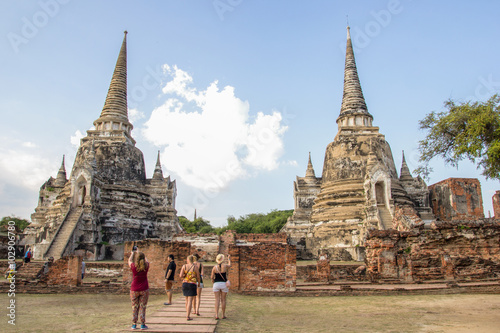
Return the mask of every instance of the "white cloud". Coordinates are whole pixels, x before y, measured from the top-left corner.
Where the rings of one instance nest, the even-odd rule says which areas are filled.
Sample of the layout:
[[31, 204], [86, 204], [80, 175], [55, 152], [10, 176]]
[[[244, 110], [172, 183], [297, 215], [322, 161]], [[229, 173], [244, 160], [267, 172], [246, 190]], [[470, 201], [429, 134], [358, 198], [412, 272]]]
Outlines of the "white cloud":
[[85, 135], [79, 130], [77, 130], [74, 135], [71, 136], [70, 139], [71, 144], [76, 148], [78, 148], [80, 145], [80, 141]]
[[129, 121], [133, 124], [134, 123], [138, 120], [145, 118], [145, 117], [144, 113], [134, 108], [133, 109], [129, 109], [128, 112]]
[[0, 148], [0, 182], [2, 186], [9, 184], [16, 186], [20, 186], [32, 190], [37, 190], [58, 168], [57, 163], [49, 158], [42, 156], [41, 153], [34, 153], [31, 147], [14, 140], [3, 138], [3, 142], [9, 142], [4, 146], [9, 146], [9, 149], [4, 148]]
[[37, 145], [31, 142], [25, 142], [21, 145], [24, 147], [29, 148], [33, 148], [37, 147]]
[[171, 81], [167, 82], [162, 89], [163, 93], [169, 97], [164, 104], [154, 110], [142, 131], [145, 138], [154, 144], [163, 148], [162, 158], [166, 168], [180, 177], [184, 183], [190, 186], [216, 193], [229, 184], [233, 180], [247, 176], [249, 171], [262, 170], [275, 170], [279, 165], [279, 159], [283, 153], [283, 135], [288, 128], [282, 124], [282, 115], [276, 111], [269, 115], [259, 112], [253, 121], [249, 120], [249, 103], [236, 98], [233, 87], [227, 86], [220, 90], [216, 80], [204, 90], [193, 88], [193, 79], [189, 74], [175, 66], [163, 65], [164, 72], [172, 77]]

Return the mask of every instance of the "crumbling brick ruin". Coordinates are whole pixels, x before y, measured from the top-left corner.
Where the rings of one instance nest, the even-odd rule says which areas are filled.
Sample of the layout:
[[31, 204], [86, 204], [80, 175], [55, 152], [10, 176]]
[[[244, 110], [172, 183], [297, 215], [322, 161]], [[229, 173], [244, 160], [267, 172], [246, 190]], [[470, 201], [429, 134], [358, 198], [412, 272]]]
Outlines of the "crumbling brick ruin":
[[169, 254], [173, 254], [178, 265], [178, 270], [186, 262], [186, 258], [190, 255], [191, 248], [190, 243], [184, 242], [175, 242], [150, 239], [134, 242], [127, 242], [125, 245], [125, 255], [123, 261], [123, 280], [126, 285], [130, 285], [132, 277], [131, 271], [128, 265], [128, 261], [134, 245], [138, 247], [139, 251], [143, 252], [148, 260], [151, 264], [148, 274], [148, 280], [150, 288], [154, 289], [157, 288], [164, 288], [165, 282], [164, 283], [165, 271], [168, 265], [168, 261], [167, 258]]
[[[233, 231], [227, 231], [220, 239], [220, 253], [231, 254], [232, 267], [229, 274], [232, 291], [294, 291], [296, 282], [296, 251], [294, 246], [287, 244], [285, 234], [238, 234]], [[136, 245], [145, 255], [151, 266], [148, 276], [150, 288], [155, 289], [164, 288], [164, 274], [168, 265], [167, 256], [173, 254], [179, 269], [186, 261], [187, 256], [193, 253], [192, 243], [184, 241], [167, 241], [149, 239], [136, 242], [126, 242], [125, 247], [125, 257], [123, 263], [123, 281], [125, 285], [129, 285], [132, 277], [128, 264], [128, 260], [133, 246]], [[210, 276], [211, 267], [205, 267], [205, 278]], [[212, 254], [208, 254], [210, 259]]]
[[[152, 178], [146, 178], [143, 154], [135, 145], [127, 112], [126, 51], [126, 36], [123, 41], [104, 107], [94, 126], [81, 141], [69, 179], [66, 174], [64, 158], [56, 178], [51, 178], [41, 186], [38, 205], [32, 217], [32, 223], [25, 231], [22, 245], [32, 245], [36, 258], [56, 257], [41, 281], [47, 285], [58, 285], [73, 288], [81, 286], [81, 260], [119, 259], [121, 263], [100, 266], [89, 273], [98, 276], [122, 277], [122, 283], [91, 285], [101, 291], [126, 292], [131, 281], [128, 258], [134, 245], [144, 252], [151, 265], [148, 276], [151, 289], [163, 294], [165, 272], [168, 254], [174, 254], [179, 268], [190, 254], [198, 253], [203, 261], [213, 262], [218, 253], [230, 254], [233, 266], [229, 274], [232, 291], [253, 293], [264, 292], [291, 292], [297, 290], [297, 278], [309, 282], [332, 284], [339, 281], [409, 283], [438, 280], [461, 281], [484, 280], [498, 280], [500, 272], [500, 190], [492, 197], [495, 219], [484, 219], [481, 188], [478, 179], [449, 178], [428, 187], [422, 178], [412, 176], [403, 154], [401, 169], [398, 175], [389, 143], [373, 124], [373, 117], [368, 111], [359, 80], [350, 35], [348, 29], [344, 77], [344, 93], [337, 122], [338, 133], [326, 149], [321, 178], [316, 176], [310, 156], [304, 177], [297, 177], [293, 184], [294, 212], [279, 234], [239, 234], [230, 230], [222, 234], [183, 234], [175, 211], [176, 183], [163, 175], [159, 155]], [[316, 264], [297, 266], [296, 259], [319, 259]], [[24, 271], [28, 274], [36, 274], [41, 267], [39, 261]], [[331, 264], [331, 260], [360, 262], [341, 265]], [[205, 276], [209, 276], [211, 267], [205, 266]], [[344, 285], [340, 291], [349, 291], [350, 286]]]
[[403, 162], [399, 179], [390, 147], [385, 137], [372, 123], [374, 117], [368, 112], [358, 75], [348, 26], [344, 78], [344, 90], [340, 113], [337, 119], [338, 132], [333, 141], [326, 147], [322, 177], [316, 178], [310, 162], [305, 177], [297, 177], [294, 187], [295, 212], [281, 231], [289, 235], [291, 243], [297, 247], [300, 258], [316, 258], [325, 251], [334, 260], [363, 260], [365, 255], [364, 242], [368, 231], [373, 229], [384, 230], [393, 228], [393, 222], [396, 212], [410, 212], [411, 218], [405, 220], [400, 215], [398, 224], [403, 225], [423, 220], [429, 223], [434, 219], [429, 204], [427, 186], [421, 178], [414, 179], [410, 173], [403, 155]]
[[464, 178], [450, 178], [429, 186], [431, 203], [434, 214], [438, 220], [446, 221], [463, 220], [476, 220], [484, 218], [483, 206], [481, 188], [480, 184], [478, 179]]
[[143, 153], [137, 148], [131, 134], [133, 126], [128, 119], [127, 98], [127, 67], [126, 38], [125, 34], [104, 106], [99, 118], [94, 121], [94, 129], [87, 131], [87, 136], [81, 139], [69, 179], [66, 174], [64, 158], [56, 179], [51, 177], [41, 186], [38, 205], [31, 217], [32, 222], [25, 232], [23, 243], [33, 247], [36, 260], [51, 257], [57, 258], [80, 251], [86, 258], [94, 260], [111, 259], [121, 260], [123, 256], [123, 242], [149, 238], [156, 238], [166, 240], [182, 230], [177, 217], [175, 207], [176, 183], [163, 176], [159, 153], [152, 178], [146, 178]]
[[296, 286], [296, 251], [295, 246], [284, 243], [265, 242], [251, 245], [229, 245], [229, 253], [231, 256], [232, 265], [229, 275], [229, 279], [231, 282], [231, 290], [242, 291], [294, 291]]
[[430, 228], [421, 228], [410, 231], [401, 232], [394, 230], [374, 230], [369, 233], [366, 243], [367, 267], [368, 274], [374, 279], [394, 279], [407, 282], [430, 280], [460, 280], [497, 279], [500, 275], [500, 225], [493, 220], [461, 221], [457, 220], [446, 222], [433, 222]]
[[[310, 158], [305, 177], [298, 177], [294, 184], [295, 211], [281, 231], [289, 236], [289, 242], [296, 246], [298, 259], [316, 259], [325, 252], [332, 260], [349, 261], [379, 260], [372, 250], [374, 232], [386, 230], [388, 235], [414, 231], [427, 228], [436, 221], [474, 221], [480, 225], [484, 217], [480, 182], [476, 179], [452, 178], [444, 180], [428, 187], [420, 176], [413, 178], [403, 155], [402, 165], [398, 176], [389, 144], [378, 128], [372, 125], [373, 117], [368, 111], [359, 80], [350, 35], [348, 27], [344, 77], [344, 89], [340, 113], [337, 119], [338, 133], [326, 149], [322, 177], [316, 177]], [[321, 275], [327, 276], [330, 268], [326, 265], [320, 265], [314, 279], [322, 280]], [[500, 191], [492, 198], [496, 217], [500, 215]], [[365, 246], [370, 246], [370, 251], [366, 252]], [[367, 237], [373, 237], [368, 245]], [[442, 223], [439, 228], [446, 229]]]

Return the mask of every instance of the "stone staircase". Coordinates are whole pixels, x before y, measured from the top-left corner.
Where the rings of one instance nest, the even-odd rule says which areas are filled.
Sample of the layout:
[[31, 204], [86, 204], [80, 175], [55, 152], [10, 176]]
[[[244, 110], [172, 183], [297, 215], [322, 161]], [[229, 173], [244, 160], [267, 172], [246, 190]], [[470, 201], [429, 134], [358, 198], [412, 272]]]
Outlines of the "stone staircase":
[[39, 272], [43, 269], [44, 263], [45, 262], [39, 261], [32, 261], [29, 263], [25, 263], [21, 266], [20, 264], [18, 267], [16, 276], [16, 280], [25, 280], [32, 281], [37, 279], [37, 276]]
[[383, 230], [391, 229], [393, 224], [392, 223], [393, 219], [389, 211], [386, 207], [385, 205], [378, 205], [378, 210], [380, 222], [381, 226]]
[[51, 244], [44, 257], [47, 258], [53, 257], [56, 260], [62, 257], [67, 244], [75, 228], [82, 213], [82, 207], [78, 207], [76, 208], [72, 208], [62, 223]]

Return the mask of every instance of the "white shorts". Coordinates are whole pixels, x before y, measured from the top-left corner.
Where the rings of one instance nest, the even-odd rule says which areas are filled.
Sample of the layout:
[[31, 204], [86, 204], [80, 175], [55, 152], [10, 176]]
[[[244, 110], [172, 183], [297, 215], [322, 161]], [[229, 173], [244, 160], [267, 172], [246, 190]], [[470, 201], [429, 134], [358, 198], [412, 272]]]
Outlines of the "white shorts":
[[227, 293], [228, 291], [228, 289], [226, 285], [226, 282], [215, 282], [213, 285], [213, 292], [217, 292], [221, 291]]

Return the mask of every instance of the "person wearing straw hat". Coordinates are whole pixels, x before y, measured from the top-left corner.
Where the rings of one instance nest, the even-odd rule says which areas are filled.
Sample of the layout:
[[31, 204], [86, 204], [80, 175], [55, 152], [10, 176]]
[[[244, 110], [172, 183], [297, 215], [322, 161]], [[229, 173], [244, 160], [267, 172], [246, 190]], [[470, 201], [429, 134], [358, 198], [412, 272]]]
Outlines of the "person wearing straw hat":
[[225, 313], [226, 307], [226, 297], [228, 292], [229, 282], [227, 279], [228, 270], [231, 265], [230, 255], [228, 255], [228, 264], [223, 264], [225, 258], [223, 254], [218, 254], [216, 258], [217, 265], [214, 266], [211, 273], [211, 277], [213, 284], [213, 291], [215, 295], [215, 319], [219, 320], [219, 306], [222, 310], [222, 319], [226, 319]]

